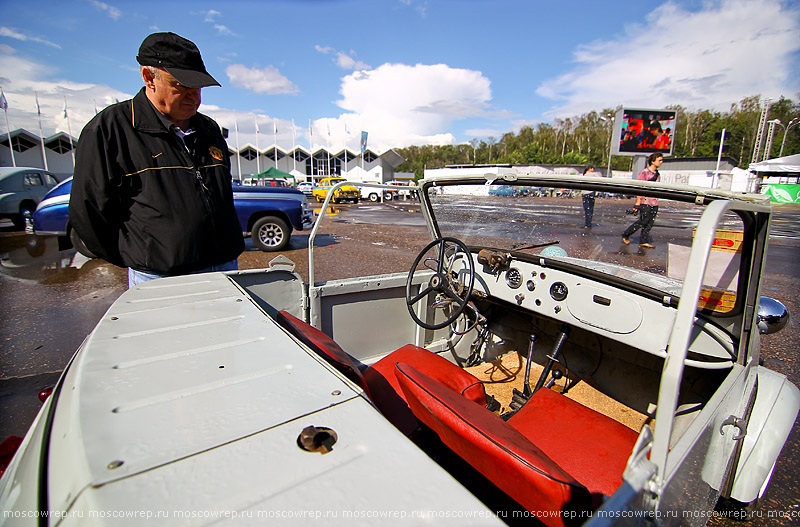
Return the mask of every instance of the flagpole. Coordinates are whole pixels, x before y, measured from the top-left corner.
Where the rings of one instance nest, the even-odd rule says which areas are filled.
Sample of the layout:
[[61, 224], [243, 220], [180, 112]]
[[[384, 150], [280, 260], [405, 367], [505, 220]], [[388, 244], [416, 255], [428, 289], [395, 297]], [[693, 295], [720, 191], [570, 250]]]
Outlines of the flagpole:
[[277, 124], [276, 119], [273, 119], [273, 127], [274, 149], [274, 160], [275, 168], [278, 169], [277, 147]]
[[292, 136], [293, 140], [292, 147], [293, 166], [293, 170], [295, 173], [297, 169], [296, 164], [296, 129], [294, 119], [292, 119]]
[[345, 174], [347, 171], [347, 164], [348, 160], [347, 155], [347, 138], [349, 135], [349, 129], [347, 125], [347, 123], [344, 124], [345, 129], [344, 146], [344, 155], [345, 163], [344, 168], [342, 172], [342, 176], [346, 178]]
[[0, 105], [3, 109], [5, 114], [5, 118], [7, 129], [7, 133], [9, 148], [11, 156], [12, 162], [12, 166], [16, 167], [15, 159], [12, 142], [10, 134], [10, 127], [7, 114], [8, 105], [7, 100], [1, 87], [0, 89]]
[[241, 172], [241, 163], [239, 143], [238, 123], [238, 119], [235, 119], [235, 127], [237, 158], [237, 167], [240, 183], [244, 184]]
[[259, 128], [257, 120], [257, 116], [254, 116], [255, 127], [256, 137], [256, 150], [257, 154], [256, 158], [257, 162], [257, 174], [261, 174], [260, 165], [260, 152], [258, 136], [259, 136]]
[[38, 94], [39, 93], [35, 92], [35, 97], [37, 108], [38, 118], [39, 122], [41, 145], [42, 153], [44, 168], [45, 170], [49, 170], [48, 168], [45, 149], [43, 133], [41, 118], [41, 113], [39, 104], [38, 99]]
[[71, 149], [70, 149], [72, 160], [73, 168], [73, 172], [75, 167], [75, 159], [73, 139], [71, 132], [71, 126], [67, 108], [67, 100], [64, 94], [64, 117], [66, 118], [68, 126], [68, 130], [70, 145]]
[[330, 148], [330, 124], [331, 123], [327, 122], [327, 137], [326, 141], [327, 159], [327, 175], [330, 176], [332, 175], [331, 171]]
[[309, 118], [309, 150], [311, 157], [311, 164], [310, 162], [311, 173], [307, 175], [311, 177], [312, 183], [314, 180], [314, 175], [316, 170], [315, 161], [313, 154], [313, 130], [311, 121]]

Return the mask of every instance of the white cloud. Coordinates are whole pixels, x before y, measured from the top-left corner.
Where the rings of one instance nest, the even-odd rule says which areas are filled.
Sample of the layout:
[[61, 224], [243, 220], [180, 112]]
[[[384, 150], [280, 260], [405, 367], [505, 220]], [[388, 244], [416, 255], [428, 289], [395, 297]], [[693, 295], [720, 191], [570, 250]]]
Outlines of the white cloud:
[[214, 27], [219, 35], [230, 36], [237, 36], [235, 33], [226, 26], [221, 24], [214, 24]]
[[800, 11], [783, 6], [779, 0], [721, 0], [703, 4], [702, 11], [690, 11], [672, 2], [660, 6], [647, 17], [646, 23], [629, 26], [623, 35], [611, 41], [597, 41], [575, 50], [575, 66], [572, 71], [542, 83], [537, 90], [537, 94], [562, 103], [548, 113], [552, 116], [578, 115], [594, 109], [617, 106], [660, 107], [676, 103], [692, 109], [700, 108], [727, 110], [731, 104], [751, 95], [774, 97], [795, 93], [797, 86], [788, 85], [790, 71], [796, 71], [796, 53], [800, 48]]
[[428, 4], [427, 0], [416, 1], [410, 0], [399, 0], [400, 4], [414, 9], [419, 14], [421, 18], [426, 18], [427, 14]]
[[90, 0], [91, 4], [101, 11], [106, 13], [110, 18], [116, 21], [120, 18], [122, 14], [120, 9], [97, 0]]
[[262, 94], [291, 94], [299, 92], [298, 88], [287, 78], [281, 74], [279, 70], [272, 66], [268, 66], [262, 69], [254, 68], [249, 68], [240, 64], [234, 64], [227, 67], [226, 72], [232, 85], [249, 90], [255, 93]]
[[343, 69], [352, 70], [361, 70], [368, 69], [371, 67], [365, 63], [354, 58], [352, 55], [356, 54], [352, 51], [349, 54], [339, 51], [341, 52], [337, 52], [336, 58], [336, 62], [339, 67]]
[[325, 46], [315, 45], [315, 50], [324, 54], [335, 54], [334, 63], [336, 63], [338, 67], [348, 70], [363, 70], [372, 68], [369, 65], [355, 58], [356, 53], [353, 49], [348, 52], [339, 51], [329, 46]]
[[57, 44], [40, 37], [28, 35], [25, 34], [12, 28], [2, 26], [4, 27], [0, 27], [0, 36], [11, 38], [21, 41], [29, 41], [43, 44], [60, 49], [61, 49], [61, 46]]
[[221, 16], [221, 12], [212, 9], [204, 13], [205, 17], [204, 22], [214, 23], [217, 17]]
[[[489, 106], [491, 98], [490, 81], [478, 71], [454, 68], [443, 64], [424, 65], [385, 64], [373, 70], [355, 72], [343, 78], [340, 91], [343, 98], [336, 103], [349, 113], [332, 120], [316, 120], [314, 130], [319, 132], [318, 143], [323, 144], [330, 123], [332, 144], [342, 144], [346, 139], [349, 147], [355, 149], [358, 143], [357, 133], [361, 130], [369, 131], [369, 146], [379, 151], [391, 147], [400, 147], [416, 144], [451, 144], [455, 139], [449, 130], [453, 121], [473, 117], [494, 115]], [[353, 133], [348, 139], [344, 132], [345, 122]]]
[[[127, 94], [106, 86], [62, 80], [52, 81], [44, 80], [51, 72], [49, 68], [30, 60], [23, 59], [10, 54], [0, 53], [0, 71], [14, 71], [14, 77], [1, 78], [3, 90], [8, 100], [8, 110], [9, 128], [13, 130], [23, 128], [38, 136], [38, 117], [34, 92], [38, 94], [39, 105], [41, 109], [43, 134], [47, 137], [59, 131], [67, 132], [71, 131], [73, 136], [78, 137], [83, 127], [95, 114], [95, 107], [99, 110], [119, 100], [130, 98], [132, 94]], [[65, 96], [67, 101], [69, 121], [63, 116], [64, 100]]]

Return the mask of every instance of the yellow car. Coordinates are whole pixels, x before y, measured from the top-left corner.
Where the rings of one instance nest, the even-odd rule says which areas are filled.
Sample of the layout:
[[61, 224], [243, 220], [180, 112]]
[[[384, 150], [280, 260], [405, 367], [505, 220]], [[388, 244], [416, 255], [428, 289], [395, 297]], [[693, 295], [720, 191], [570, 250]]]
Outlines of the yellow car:
[[[313, 188], [312, 194], [317, 202], [323, 202], [331, 188], [337, 184], [346, 180], [345, 178], [337, 177], [330, 177], [321, 179], [318, 185]], [[359, 202], [360, 192], [355, 186], [346, 185], [336, 189], [332, 200], [335, 204], [342, 201], [351, 200], [355, 203]]]

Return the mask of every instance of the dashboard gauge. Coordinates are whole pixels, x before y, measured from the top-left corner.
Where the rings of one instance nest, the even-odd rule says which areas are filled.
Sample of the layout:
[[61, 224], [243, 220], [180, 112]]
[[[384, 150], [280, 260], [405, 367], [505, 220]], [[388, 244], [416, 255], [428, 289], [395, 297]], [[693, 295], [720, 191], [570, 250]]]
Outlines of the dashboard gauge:
[[567, 297], [568, 293], [568, 289], [566, 285], [562, 282], [556, 282], [552, 284], [550, 290], [550, 294], [553, 299], [557, 301], [563, 301]]
[[528, 290], [532, 292], [533, 291], [535, 290], [535, 284], [533, 280], [529, 280], [526, 282], [526, 286]]
[[513, 289], [517, 289], [522, 285], [523, 281], [523, 277], [521, 272], [516, 268], [510, 268], [506, 273], [506, 281], [509, 287]]

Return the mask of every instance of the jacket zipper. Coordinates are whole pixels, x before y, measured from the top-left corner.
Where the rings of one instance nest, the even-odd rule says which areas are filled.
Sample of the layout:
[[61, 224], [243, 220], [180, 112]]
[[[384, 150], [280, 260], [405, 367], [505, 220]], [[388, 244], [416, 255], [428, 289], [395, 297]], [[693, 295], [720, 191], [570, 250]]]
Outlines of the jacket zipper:
[[[185, 144], [181, 144], [183, 151], [189, 160], [195, 175], [195, 177], [201, 187], [201, 196], [206, 207], [210, 221], [212, 230], [214, 234], [211, 238], [213, 245], [213, 251], [216, 255], [219, 251], [216, 241], [216, 235], [217, 227], [214, 215], [214, 210], [210, 201], [211, 192], [205, 182], [200, 170], [195, 163], [194, 159], [189, 152]], [[175, 137], [179, 142], [184, 143], [176, 137]], [[199, 133], [199, 131], [194, 133]]]

